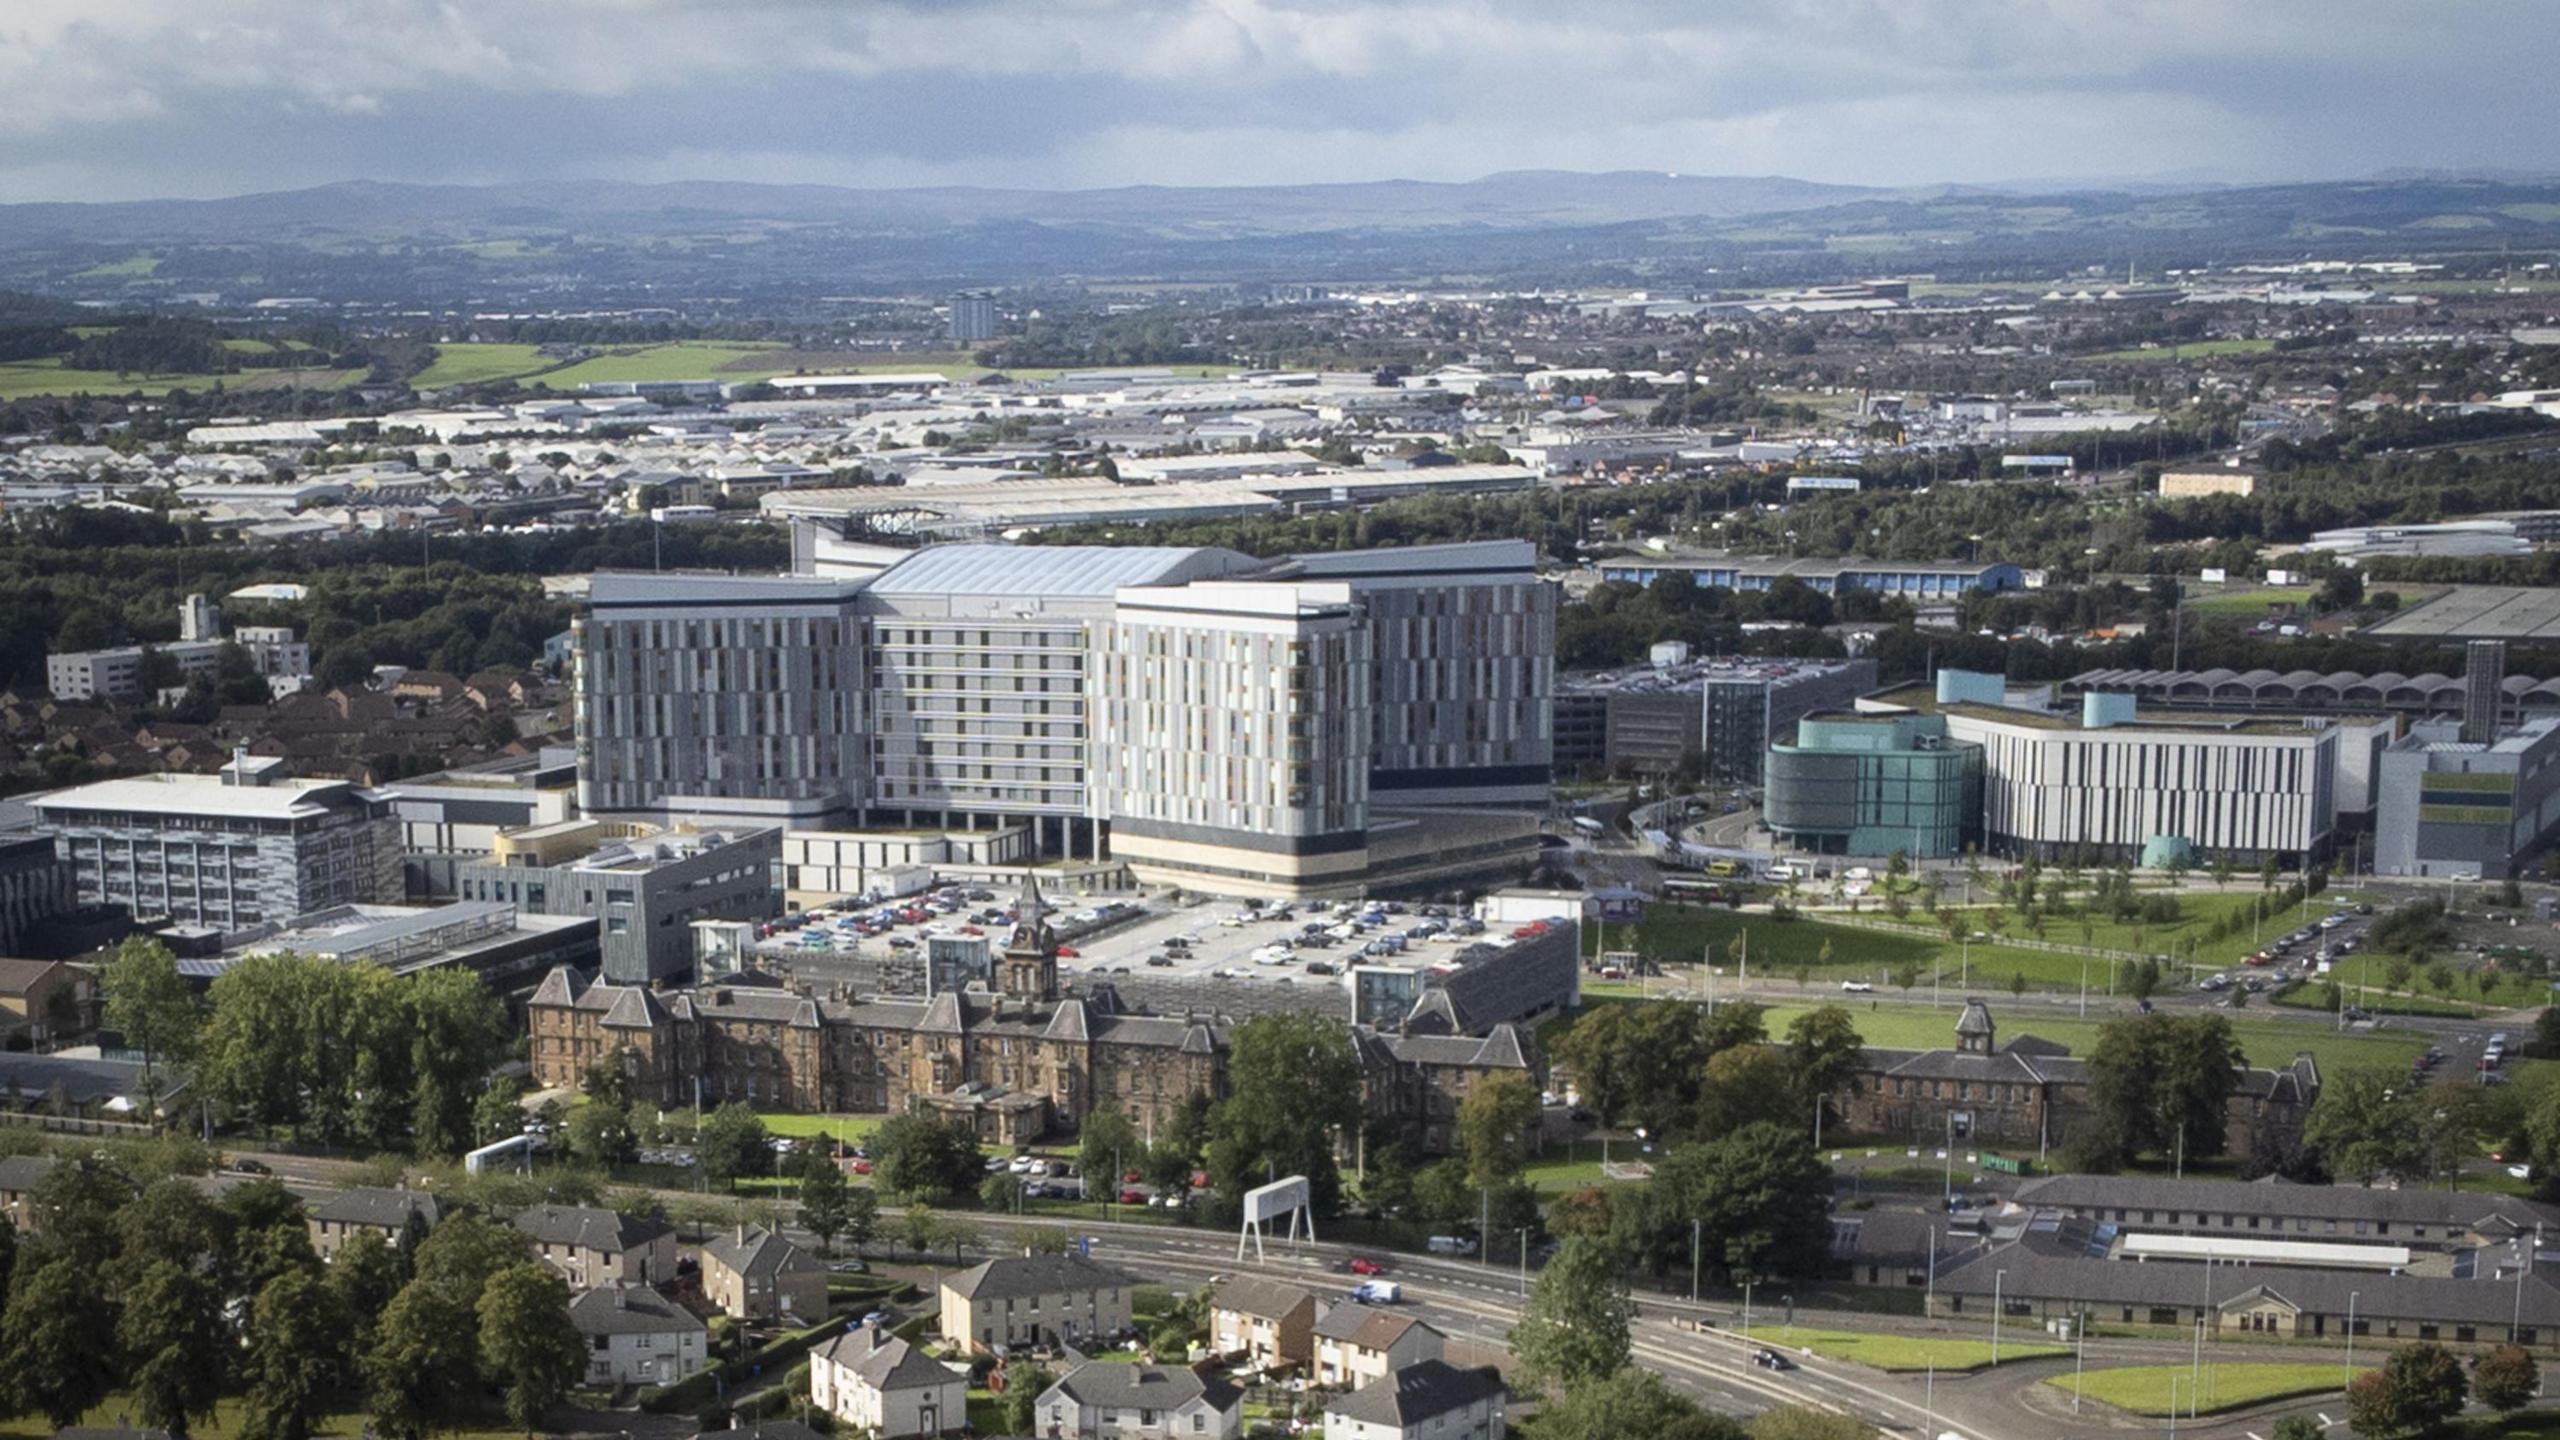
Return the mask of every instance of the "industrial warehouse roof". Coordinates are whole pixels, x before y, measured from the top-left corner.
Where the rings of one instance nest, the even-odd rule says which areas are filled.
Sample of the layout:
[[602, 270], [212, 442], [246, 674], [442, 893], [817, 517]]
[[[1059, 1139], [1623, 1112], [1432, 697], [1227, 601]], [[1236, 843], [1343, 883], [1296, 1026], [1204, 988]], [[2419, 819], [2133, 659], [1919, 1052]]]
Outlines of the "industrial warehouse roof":
[[890, 568], [870, 585], [874, 596], [1001, 595], [1109, 597], [1121, 587], [1177, 583], [1254, 568], [1260, 563], [1238, 552], [1200, 547], [1024, 546], [956, 544], [929, 548]]
[[2479, 586], [2463, 585], [2368, 628], [2366, 634], [2393, 639], [2560, 639], [2560, 590], [2517, 586]]
[[283, 779], [260, 785], [230, 785], [211, 775], [156, 774], [97, 782], [27, 799], [27, 803], [42, 812], [90, 812], [285, 819], [323, 815], [356, 789], [345, 780]]

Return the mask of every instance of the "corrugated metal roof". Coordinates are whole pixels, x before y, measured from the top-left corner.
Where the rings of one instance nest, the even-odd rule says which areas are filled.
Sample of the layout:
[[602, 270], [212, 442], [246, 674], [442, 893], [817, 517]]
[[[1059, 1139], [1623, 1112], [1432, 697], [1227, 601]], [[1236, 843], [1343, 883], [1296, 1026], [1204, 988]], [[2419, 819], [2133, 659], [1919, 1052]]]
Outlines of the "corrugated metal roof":
[[1030, 595], [1107, 597], [1123, 586], [1175, 583], [1252, 567], [1260, 563], [1233, 551], [1192, 547], [1022, 546], [960, 544], [928, 548], [884, 572], [869, 588], [874, 595]]

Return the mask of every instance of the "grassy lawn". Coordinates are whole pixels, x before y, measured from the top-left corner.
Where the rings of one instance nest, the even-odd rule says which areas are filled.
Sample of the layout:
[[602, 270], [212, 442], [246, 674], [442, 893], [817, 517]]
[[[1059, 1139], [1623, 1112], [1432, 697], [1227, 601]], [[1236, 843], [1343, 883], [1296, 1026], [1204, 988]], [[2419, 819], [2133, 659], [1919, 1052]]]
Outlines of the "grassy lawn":
[[[2176, 896], [2181, 918], [2168, 924], [2118, 920], [2102, 915], [2049, 916], [2044, 939], [2053, 943], [2091, 946], [2133, 954], [2169, 954], [2184, 960], [2183, 942], [2192, 935], [2201, 939], [2224, 914], [2240, 915], [2244, 922], [2261, 893], [2254, 878], [2235, 877], [2228, 890], [2213, 892], [2181, 892]], [[2219, 967], [2239, 962], [2258, 947], [2247, 927], [2219, 941], [2202, 941], [2196, 953], [2196, 964]], [[2299, 906], [2272, 915], [2256, 930], [2259, 942], [2279, 937], [2295, 926]], [[1982, 906], [1959, 910], [1974, 919], [1976, 931], [1988, 930], [1980, 921], [2000, 907]], [[2012, 935], [2020, 934], [2014, 913], [2003, 910]], [[2315, 898], [2311, 917], [2329, 913]], [[2047, 871], [2046, 885], [2058, 884]]]
[[[124, 373], [63, 368], [58, 358], [0, 364], [0, 401], [38, 396], [79, 394], [163, 396], [176, 389], [207, 391], [217, 386], [234, 391], [287, 387], [296, 382], [291, 370], [257, 369], [225, 374], [201, 372]], [[311, 370], [298, 377], [303, 389], [315, 390], [342, 388], [362, 378], [364, 371]]]
[[[1889, 1371], [1970, 1371], [1992, 1365], [1992, 1347], [1988, 1341], [1784, 1327], [1756, 1327], [1746, 1333], [1749, 1339], [1783, 1350], [1807, 1350], [1825, 1358], [1850, 1361]], [[2012, 1363], [2070, 1354], [2067, 1347], [2027, 1343], [2004, 1342], [2000, 1348], [2000, 1363]]]
[[[233, 1440], [242, 1433], [248, 1417], [245, 1399], [230, 1397], [219, 1401], [213, 1414], [193, 1421], [189, 1433], [196, 1440]], [[98, 1405], [80, 1423], [83, 1427], [104, 1428], [138, 1425], [131, 1397], [119, 1394]], [[318, 1415], [313, 1422], [313, 1436], [361, 1436], [369, 1430], [369, 1416], [362, 1411]], [[30, 1415], [0, 1423], [0, 1440], [49, 1440], [55, 1429], [40, 1416]], [[522, 1440], [523, 1432], [509, 1428], [501, 1416], [491, 1415], [496, 1428], [438, 1431], [441, 1440]]]
[[759, 1117], [769, 1134], [778, 1137], [802, 1138], [824, 1136], [849, 1144], [861, 1143], [888, 1117], [881, 1115], [834, 1115], [785, 1112], [759, 1112]]
[[2315, 592], [2309, 586], [2226, 590], [2200, 594], [2186, 602], [2186, 608], [2203, 615], [2253, 619], [2264, 618], [2273, 604], [2306, 606]]
[[[1604, 1182], [1598, 1146], [1577, 1143], [1571, 1148], [1575, 1153], [1534, 1161], [1526, 1167], [1523, 1177], [1533, 1186], [1541, 1190], [1575, 1189]], [[1632, 1155], [1632, 1147], [1619, 1147], [1618, 1153]]]
[[[2246, 1018], [2244, 1014], [2230, 1018], [2233, 1033], [2251, 1063], [2270, 1066], [2289, 1063], [2297, 1052], [2310, 1051], [2326, 1071], [2355, 1064], [2405, 1067], [2426, 1044], [2420, 1035], [2342, 1033], [2296, 1022]], [[1865, 1043], [1890, 1050], [1951, 1047], [1957, 1007], [1952, 1002], [1943, 1008], [1899, 1007], [1894, 1010], [1850, 1008]], [[2086, 1057], [2095, 1047], [2100, 1020], [2032, 1012], [2003, 1015], [1996, 998], [1991, 1006], [2003, 1041], [2028, 1033], [2069, 1046], [2074, 1053]], [[1767, 1020], [1772, 1034], [1782, 1033], [1787, 1023], [1811, 1006], [1784, 1004], [1771, 1006]]]
[[[2193, 1407], [2197, 1413], [2210, 1414], [2278, 1400], [2338, 1391], [2344, 1388], [2344, 1367], [2334, 1364], [2227, 1364], [2207, 1367], [2202, 1400]], [[2045, 1382], [2067, 1393], [2073, 1392], [2140, 1416], [2166, 1416], [2172, 1403], [2172, 1381], [2176, 1386], [2176, 1405], [2182, 1414], [2190, 1409], [2191, 1370], [2186, 1365], [2098, 1369], [2077, 1380], [2066, 1375]]]
[[781, 348], [775, 343], [682, 341], [608, 352], [559, 370], [542, 373], [533, 383], [557, 390], [573, 390], [587, 383], [698, 380], [750, 381], [790, 373], [790, 366], [756, 367], [753, 362], [757, 352]]
[[[2417, 1014], [2460, 1015], [2474, 1014], [2479, 1003], [2508, 1008], [2549, 1004], [2549, 982], [2509, 965], [2485, 993], [2480, 987], [2478, 966], [2450, 965], [2455, 982], [2450, 997], [2429, 985], [2423, 968], [2412, 976], [2409, 989], [2394, 993], [2388, 989], [2387, 978], [2394, 957], [2384, 952], [2359, 951], [2334, 962], [2331, 976], [2346, 992], [2346, 1003], [2374, 1009]], [[2288, 998], [2297, 1004], [2321, 1004], [2316, 980]]]
[[2128, 362], [2161, 361], [2270, 353], [2276, 343], [2271, 339], [2232, 338], [2194, 342], [2148, 349], [2136, 348], [2083, 355], [2075, 358], [2089, 362]]
[[552, 364], [533, 344], [464, 342], [438, 345], [434, 362], [410, 380], [414, 389], [425, 390], [455, 385], [479, 383], [532, 374]]
[[[1738, 975], [1746, 958], [1750, 972], [1768, 978], [1788, 976], [1800, 968], [1810, 971], [1807, 981], [1836, 991], [1841, 981], [1855, 979], [1886, 989], [1905, 965], [1916, 970], [1915, 992], [1926, 990], [1934, 971], [1948, 988], [1969, 984], [1975, 991], [1990, 992], [2006, 987], [2014, 975], [2023, 975], [2030, 987], [2077, 989], [2083, 971], [2080, 957], [2019, 949], [1988, 941], [1960, 947], [1939, 935], [1889, 933], [1803, 918], [1779, 922], [1766, 915], [1739, 914], [1720, 907], [1652, 906], [1637, 925], [1613, 930], [1612, 947], [1632, 946], [1670, 965], [1694, 966], [1709, 947], [1724, 976]], [[2102, 993], [2107, 980], [2104, 962], [2091, 961], [2088, 977], [2094, 993]], [[1894, 922], [1918, 927], [1936, 923], [1916, 908], [1905, 921]], [[2051, 941], [2070, 939], [2057, 928], [2048, 930]], [[1598, 986], [1585, 986], [1598, 994], [1613, 993]]]

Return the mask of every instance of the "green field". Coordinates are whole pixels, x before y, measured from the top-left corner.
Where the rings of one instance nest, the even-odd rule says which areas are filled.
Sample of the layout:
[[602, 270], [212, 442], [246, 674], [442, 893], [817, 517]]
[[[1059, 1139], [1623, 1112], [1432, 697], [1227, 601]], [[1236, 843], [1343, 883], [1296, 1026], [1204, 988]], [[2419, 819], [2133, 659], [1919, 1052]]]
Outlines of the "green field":
[[[2265, 1066], [2287, 1065], [2298, 1052], [2311, 1052], [2326, 1072], [2354, 1064], [2405, 1068], [2427, 1042], [2416, 1034], [2342, 1034], [2321, 1026], [2299, 1022], [2230, 1017], [2232, 1031], [2250, 1063]], [[1850, 1007], [1864, 1043], [1880, 1048], [1917, 1050], [1952, 1046], [1957, 1007], [1952, 1001], [1943, 1008], [1905, 1007], [1889, 1010]], [[1997, 997], [1990, 1002], [2002, 1042], [2027, 1034], [2066, 1045], [2076, 1054], [2086, 1056], [2095, 1046], [2101, 1021], [2048, 1013], [2042, 1006], [2005, 1012]], [[1814, 1008], [1808, 1004], [1771, 1005], [1766, 1021], [1772, 1034], [1780, 1034], [1793, 1018]]]
[[2103, 352], [2075, 357], [2079, 360], [2093, 362], [2134, 362], [2196, 359], [2221, 356], [2250, 355], [2272, 352], [2275, 342], [2271, 339], [2235, 339], [2193, 342], [2149, 349], [2138, 348]]
[[[2092, 946], [2134, 954], [2168, 954], [2185, 961], [2184, 941], [2192, 935], [2201, 941], [2194, 960], [2199, 965], [2219, 967], [2238, 963], [2268, 939], [2278, 937], [2298, 925], [2299, 907], [2288, 908], [2267, 919], [2255, 932], [2246, 928], [2217, 942], [2202, 939], [2212, 924], [2227, 913], [2247, 917], [2261, 892], [2255, 875], [2235, 875], [2226, 891], [2181, 892], [2177, 897], [2182, 917], [2174, 923], [2154, 924], [2082, 915], [2048, 916], [2045, 940], [2055, 943]], [[1993, 906], [1971, 909], [1977, 932], [1988, 928], [1980, 922]], [[2315, 919], [2332, 909], [2315, 896], [2309, 915]], [[2012, 912], [2007, 919], [2011, 936], [2022, 933]], [[2059, 885], [2049, 870], [2044, 879], [2048, 889]]]
[[[1914, 1337], [1880, 1333], [1810, 1329], [1798, 1327], [1758, 1327], [1739, 1333], [1749, 1340], [1787, 1351], [1807, 1350], [1824, 1358], [1849, 1361], [1888, 1371], [1906, 1372], [1930, 1369], [1953, 1372], [1983, 1369], [1993, 1364], [1992, 1345], [1986, 1340]], [[2013, 1363], [2068, 1355], [2068, 1347], [2008, 1341], [1999, 1347], [1998, 1363]]]
[[[2388, 970], [2394, 957], [2387, 953], [2360, 951], [2335, 961], [2331, 977], [2344, 989], [2346, 1004], [2399, 1013], [2470, 1016], [2477, 1013], [2481, 1005], [2504, 1008], [2536, 1006], [2550, 1002], [2549, 982], [2510, 965], [2501, 971], [2495, 984], [2485, 992], [2478, 985], [2478, 968], [2449, 965], [2455, 982], [2450, 997], [2427, 983], [2427, 967], [2414, 973], [2406, 990], [2394, 994], [2387, 988]], [[2317, 981], [2291, 992], [2287, 1002], [2309, 1006], [2322, 1005]]]
[[530, 344], [461, 342], [437, 345], [435, 361], [410, 380], [413, 388], [423, 390], [491, 381], [532, 374], [555, 362], [540, 355], [536, 346]]
[[[2232, 1364], [2208, 1366], [2202, 1378], [2203, 1396], [2193, 1407], [2195, 1414], [2211, 1414], [2274, 1401], [2343, 1390], [2345, 1381], [2344, 1366], [2333, 1364]], [[2190, 1410], [2190, 1387], [2195, 1378], [2185, 1365], [2105, 1369], [2090, 1372], [2083, 1377], [2059, 1376], [2044, 1382], [2068, 1393], [2075, 1393], [2144, 1417], [2168, 1415], [2175, 1381], [2175, 1404], [2182, 1415]]]
[[777, 343], [682, 341], [605, 353], [558, 370], [545, 372], [532, 382], [556, 390], [573, 390], [584, 384], [645, 381], [720, 380], [740, 383], [792, 372], [789, 365], [758, 367], [752, 362], [759, 352], [781, 349]]
[[149, 254], [135, 254], [123, 260], [95, 265], [77, 273], [74, 279], [139, 278], [153, 275], [161, 264], [160, 258]]
[[2198, 592], [2186, 601], [2186, 609], [2202, 615], [2254, 619], [2267, 617], [2271, 605], [2289, 604], [2299, 607], [2308, 606], [2315, 592], [2311, 587], [2279, 587], [2216, 591], [2209, 593]]
[[826, 1136], [851, 1145], [864, 1141], [886, 1117], [881, 1115], [832, 1115], [789, 1112], [759, 1112], [759, 1116], [769, 1134], [777, 1137], [800, 1138]]
[[[0, 364], [0, 400], [50, 395], [85, 394], [119, 396], [137, 393], [159, 397], [179, 388], [202, 392], [219, 386], [230, 392], [291, 386], [296, 379], [290, 370], [260, 369], [228, 374], [186, 372], [149, 374], [67, 369], [56, 358]], [[302, 372], [299, 378], [305, 389], [339, 389], [362, 378], [363, 371], [314, 370]]]
[[[2023, 975], [2031, 988], [2077, 990], [2083, 976], [2083, 958], [1984, 942], [1958, 946], [1939, 934], [1885, 932], [1803, 918], [1784, 921], [1708, 907], [1653, 906], [1631, 931], [1613, 931], [1612, 948], [1631, 944], [1664, 965], [1695, 966], [1708, 946], [1724, 977], [1739, 977], [1747, 955], [1749, 973], [1764, 980], [1791, 976], [1799, 967], [1810, 971], [1806, 983], [1836, 990], [1845, 979], [1871, 983], [1881, 992], [1898, 992], [1897, 974], [1907, 965], [1916, 971], [1915, 996], [1926, 995], [1935, 974], [1944, 990], [2006, 991], [2013, 976]], [[2109, 967], [2102, 958], [2086, 962], [2091, 994], [2106, 993]], [[1917, 907], [1899, 924], [1921, 927], [1935, 923]], [[2051, 942], [2076, 942], [2076, 934], [2057, 925], [2047, 931]], [[1821, 958], [1826, 944], [1832, 955], [1827, 965]]]

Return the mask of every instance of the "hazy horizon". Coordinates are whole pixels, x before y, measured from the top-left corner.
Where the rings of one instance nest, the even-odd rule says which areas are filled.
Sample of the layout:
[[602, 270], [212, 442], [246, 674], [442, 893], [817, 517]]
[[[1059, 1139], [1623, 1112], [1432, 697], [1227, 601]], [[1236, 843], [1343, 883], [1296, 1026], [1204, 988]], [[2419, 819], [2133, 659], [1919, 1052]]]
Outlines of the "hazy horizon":
[[441, 183], [734, 180], [886, 189], [955, 185], [1050, 190], [1468, 179], [1514, 170], [1657, 171], [1878, 186], [2223, 183], [2349, 179], [2396, 171], [2550, 170], [2560, 150], [2560, 111], [2533, 103], [2547, 46], [2518, 42], [2549, 17], [2489, 1], [2231, 6], [2219, 0], [1991, 0], [1921, 7], [1866, 0], [1735, 0], [1706, 9], [1612, 0], [1571, 7], [1511, 0], [1059, 0], [1054, 3], [568, 0], [533, 8], [485, 0], [16, 0], [0, 37], [0, 201], [222, 198], [354, 180]]

